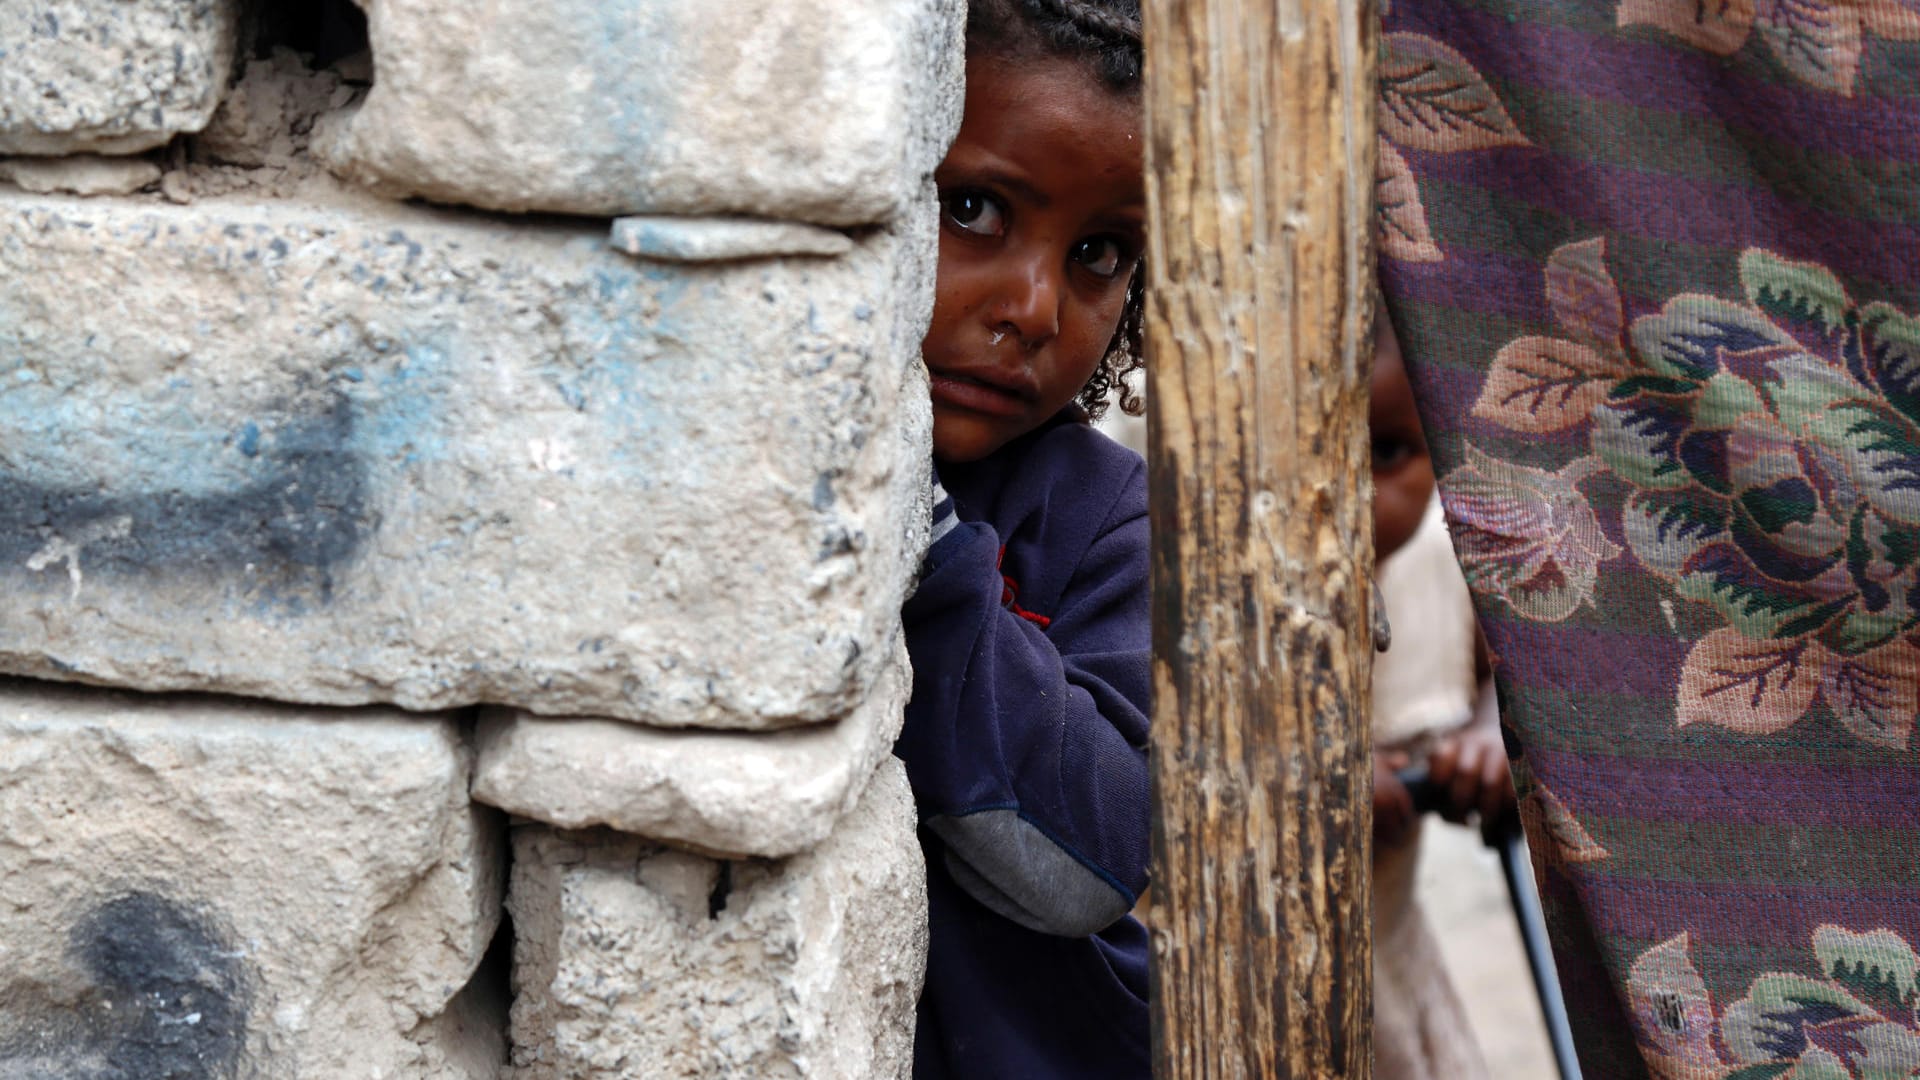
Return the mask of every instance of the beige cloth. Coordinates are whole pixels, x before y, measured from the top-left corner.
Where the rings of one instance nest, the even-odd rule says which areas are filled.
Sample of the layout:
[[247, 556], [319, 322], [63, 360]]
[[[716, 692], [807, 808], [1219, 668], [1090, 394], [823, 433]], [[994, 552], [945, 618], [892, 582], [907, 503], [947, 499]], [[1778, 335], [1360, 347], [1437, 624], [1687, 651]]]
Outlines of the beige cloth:
[[1456, 563], [1438, 500], [1432, 501], [1414, 534], [1403, 547], [1381, 563], [1377, 576], [1392, 631], [1392, 647], [1376, 659], [1373, 677], [1375, 740], [1381, 747], [1414, 745], [1468, 723], [1478, 690], [1474, 662], [1474, 620], [1468, 587]]
[[[1474, 623], [1468, 590], [1457, 566], [1436, 499], [1409, 542], [1380, 565], [1378, 577], [1393, 633], [1391, 650], [1376, 659], [1373, 682], [1375, 743], [1382, 749], [1406, 749], [1417, 761], [1435, 738], [1470, 721], [1477, 692], [1474, 658]], [[1459, 998], [1447, 974], [1438, 943], [1415, 894], [1420, 831], [1418, 825], [1404, 845], [1374, 852], [1375, 1077], [1379, 1080], [1486, 1080], [1489, 1074]]]

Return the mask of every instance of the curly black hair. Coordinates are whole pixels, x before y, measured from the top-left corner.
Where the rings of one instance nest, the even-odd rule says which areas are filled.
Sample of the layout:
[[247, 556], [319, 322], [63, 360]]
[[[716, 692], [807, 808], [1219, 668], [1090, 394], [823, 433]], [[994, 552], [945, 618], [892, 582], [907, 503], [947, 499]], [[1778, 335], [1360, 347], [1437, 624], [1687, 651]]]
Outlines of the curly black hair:
[[[1140, 0], [970, 0], [967, 24], [967, 49], [970, 56], [988, 55], [1005, 59], [1064, 58], [1082, 62], [1111, 92], [1137, 96], [1141, 90], [1143, 57]], [[1123, 412], [1138, 416], [1144, 411], [1144, 402], [1127, 377], [1144, 367], [1143, 332], [1144, 262], [1137, 264], [1127, 290], [1122, 316], [1104, 357], [1076, 399], [1092, 418], [1100, 418], [1117, 392]]]

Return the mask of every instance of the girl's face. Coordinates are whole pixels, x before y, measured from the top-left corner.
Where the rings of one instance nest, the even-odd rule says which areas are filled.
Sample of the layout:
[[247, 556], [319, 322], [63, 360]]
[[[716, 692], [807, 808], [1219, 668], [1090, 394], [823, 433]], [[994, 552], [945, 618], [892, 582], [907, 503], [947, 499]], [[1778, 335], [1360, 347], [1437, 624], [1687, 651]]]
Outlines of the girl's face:
[[1405, 544], [1417, 530], [1435, 488], [1435, 473], [1398, 342], [1384, 311], [1376, 315], [1376, 346], [1369, 413], [1372, 464], [1375, 549], [1376, 558], [1381, 560]]
[[950, 461], [978, 460], [1039, 425], [1073, 401], [1103, 359], [1123, 311], [1127, 286], [1144, 244], [1144, 183], [1138, 100], [1110, 92], [1085, 68], [1068, 60], [1006, 61], [985, 57], [968, 61], [965, 117], [955, 142], [935, 175], [941, 202], [942, 226], [935, 307], [922, 352], [931, 376], [935, 457]]

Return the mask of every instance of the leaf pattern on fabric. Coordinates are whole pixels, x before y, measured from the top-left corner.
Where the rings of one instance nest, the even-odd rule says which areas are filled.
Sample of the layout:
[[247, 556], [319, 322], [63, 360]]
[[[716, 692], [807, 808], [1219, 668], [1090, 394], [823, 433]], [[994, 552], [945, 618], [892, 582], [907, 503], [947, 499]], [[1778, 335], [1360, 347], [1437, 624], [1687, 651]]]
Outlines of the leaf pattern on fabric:
[[1556, 473], [1519, 466], [1490, 456], [1468, 444], [1464, 462], [1441, 481], [1442, 500], [1448, 514], [1457, 556], [1472, 589], [1502, 598], [1514, 611], [1529, 619], [1546, 622], [1563, 621], [1594, 596], [1599, 564], [1622, 553], [1606, 536], [1578, 482], [1598, 469], [1596, 460], [1583, 457]]
[[1920, 40], [1920, 14], [1904, 0], [1621, 0], [1616, 10], [1616, 24], [1622, 27], [1648, 26], [1672, 35], [1689, 45], [1720, 57], [1737, 53], [1756, 32], [1776, 60], [1800, 83], [1849, 98], [1856, 88], [1867, 34], [1900, 41]]
[[1529, 838], [1528, 846], [1535, 882], [1544, 889], [1547, 869], [1560, 865], [1592, 863], [1610, 858], [1612, 854], [1594, 839], [1570, 809], [1547, 787], [1534, 781], [1519, 802], [1519, 810], [1524, 831]]
[[1417, 186], [1405, 158], [1384, 137], [1379, 140], [1375, 196], [1377, 234], [1382, 256], [1408, 262], [1435, 262], [1444, 258], [1431, 235]]
[[1624, 315], [1619, 291], [1605, 265], [1604, 239], [1597, 238], [1562, 246], [1551, 255], [1545, 272], [1547, 300], [1566, 338], [1527, 336], [1508, 343], [1497, 354], [1472, 414], [1517, 431], [1542, 434], [1583, 425], [1620, 379], [1630, 374], [1623, 344]]
[[1746, 734], [1761, 735], [1775, 733], [1797, 722], [1811, 708], [1826, 673], [1826, 653], [1811, 641], [1786, 642], [1750, 639], [1733, 629], [1720, 629], [1709, 634], [1690, 649], [1681, 674], [1676, 720], [1682, 726], [1705, 722]]
[[1920, 1004], [1920, 955], [1900, 936], [1885, 928], [1861, 934], [1830, 925], [1817, 928], [1813, 941], [1816, 958], [1825, 976], [1881, 1010], [1894, 1013], [1911, 1012]]
[[1628, 969], [1627, 990], [1630, 1013], [1640, 1032], [1643, 1053], [1652, 1073], [1661, 1080], [1693, 1080], [1724, 1075], [1724, 1067], [1712, 1041], [1717, 1026], [1714, 1005], [1707, 986], [1692, 962], [1690, 934], [1683, 932], [1643, 952]]
[[1650, 572], [1675, 583], [1697, 555], [1727, 528], [1728, 513], [1722, 502], [1691, 491], [1643, 490], [1630, 495], [1622, 514], [1623, 531], [1636, 560]]
[[[1834, 723], [1863, 742], [1901, 750], [1909, 748], [1920, 707], [1920, 396], [1920, 318], [1881, 302], [1860, 307], [1828, 269], [1751, 248], [1738, 259], [1739, 300], [1683, 292], [1622, 327], [1625, 315], [1599, 240], [1584, 240], [1556, 249], [1544, 273], [1546, 298], [1566, 338], [1524, 336], [1502, 346], [1490, 365], [1473, 414], [1525, 435], [1587, 428], [1591, 455], [1576, 462], [1588, 474], [1602, 469], [1629, 486], [1618, 520], [1632, 558], [1682, 599], [1710, 606], [1724, 624], [1691, 647], [1676, 694], [1676, 719], [1753, 735], [1775, 734], [1824, 705]], [[1481, 485], [1462, 505], [1465, 513], [1501, 523], [1498, 496]], [[1535, 602], [1515, 610], [1535, 619], [1561, 619], [1572, 609]], [[1513, 587], [1509, 573], [1481, 579], [1496, 591]], [[1515, 473], [1515, 490], [1542, 486]]]
[[1381, 255], [1403, 262], [1440, 262], [1445, 256], [1432, 236], [1415, 177], [1402, 150], [1445, 153], [1531, 145], [1485, 78], [1457, 51], [1430, 36], [1406, 32], [1384, 34], [1378, 98], [1380, 139], [1376, 179], [1376, 231]]
[[1920, 424], [1920, 318], [1909, 317], [1887, 304], [1874, 302], [1861, 311], [1861, 364], [1871, 381], [1881, 389], [1887, 402], [1910, 420]]
[[1794, 76], [1811, 86], [1850, 97], [1853, 92], [1862, 51], [1862, 27], [1858, 0], [1835, 2], [1820, 0], [1757, 0], [1755, 25], [1774, 55]]
[[1398, 32], [1384, 35], [1385, 54], [1380, 67], [1380, 127], [1395, 144], [1444, 153], [1529, 144], [1483, 76], [1458, 52], [1434, 38], [1414, 33]]
[[1718, 55], [1729, 55], [1739, 50], [1749, 35], [1755, 17], [1754, 0], [1623, 0], [1615, 12], [1618, 26], [1647, 25], [1666, 31], [1693, 46]]
[[1472, 409], [1473, 415], [1498, 422], [1511, 430], [1539, 433], [1557, 431], [1585, 423], [1593, 407], [1603, 401], [1622, 370], [1586, 345], [1560, 339], [1529, 336], [1512, 341], [1497, 353], [1481, 394]]
[[1908, 748], [1920, 709], [1920, 650], [1903, 641], [1896, 641], [1861, 656], [1833, 658], [1823, 676], [1819, 695], [1848, 732], [1867, 742], [1898, 750]]
[[1753, 980], [1744, 996], [1716, 1015], [1713, 1001], [1693, 961], [1690, 934], [1685, 931], [1642, 952], [1630, 967], [1626, 984], [1633, 1024], [1650, 1071], [1663, 1080], [1758, 1080], [1769, 1077], [1796, 1080], [1902, 1080], [1920, 1073], [1920, 1019], [1916, 1019], [1916, 972], [1920, 972], [1920, 956], [1904, 938], [1889, 929], [1860, 932], [1825, 924], [1813, 932], [1813, 952], [1819, 975], [1767, 971]]
[[1920, 3], [1915, 0], [1880, 0], [1880, 2], [1866, 4], [1863, 9], [1864, 25], [1868, 31], [1876, 36], [1895, 41], [1920, 41]]
[[1591, 347], [1610, 360], [1617, 362], [1623, 358], [1622, 339], [1625, 323], [1620, 292], [1605, 264], [1605, 240], [1598, 237], [1589, 240], [1563, 245], [1550, 255], [1545, 272], [1546, 296], [1557, 321], [1571, 339]]

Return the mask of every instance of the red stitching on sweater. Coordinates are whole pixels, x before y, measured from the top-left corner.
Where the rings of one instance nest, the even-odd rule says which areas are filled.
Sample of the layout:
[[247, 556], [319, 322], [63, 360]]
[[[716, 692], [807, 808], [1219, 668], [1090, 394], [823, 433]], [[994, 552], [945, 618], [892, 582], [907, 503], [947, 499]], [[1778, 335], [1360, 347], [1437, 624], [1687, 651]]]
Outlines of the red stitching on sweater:
[[[1019, 586], [1011, 576], [1002, 573], [1003, 590], [1001, 600], [1002, 606], [1021, 618], [1036, 624], [1044, 630], [1050, 627], [1050, 618], [1020, 607], [1017, 600]], [[1005, 546], [1001, 545], [996, 562], [996, 569], [999, 569], [1004, 560]]]

